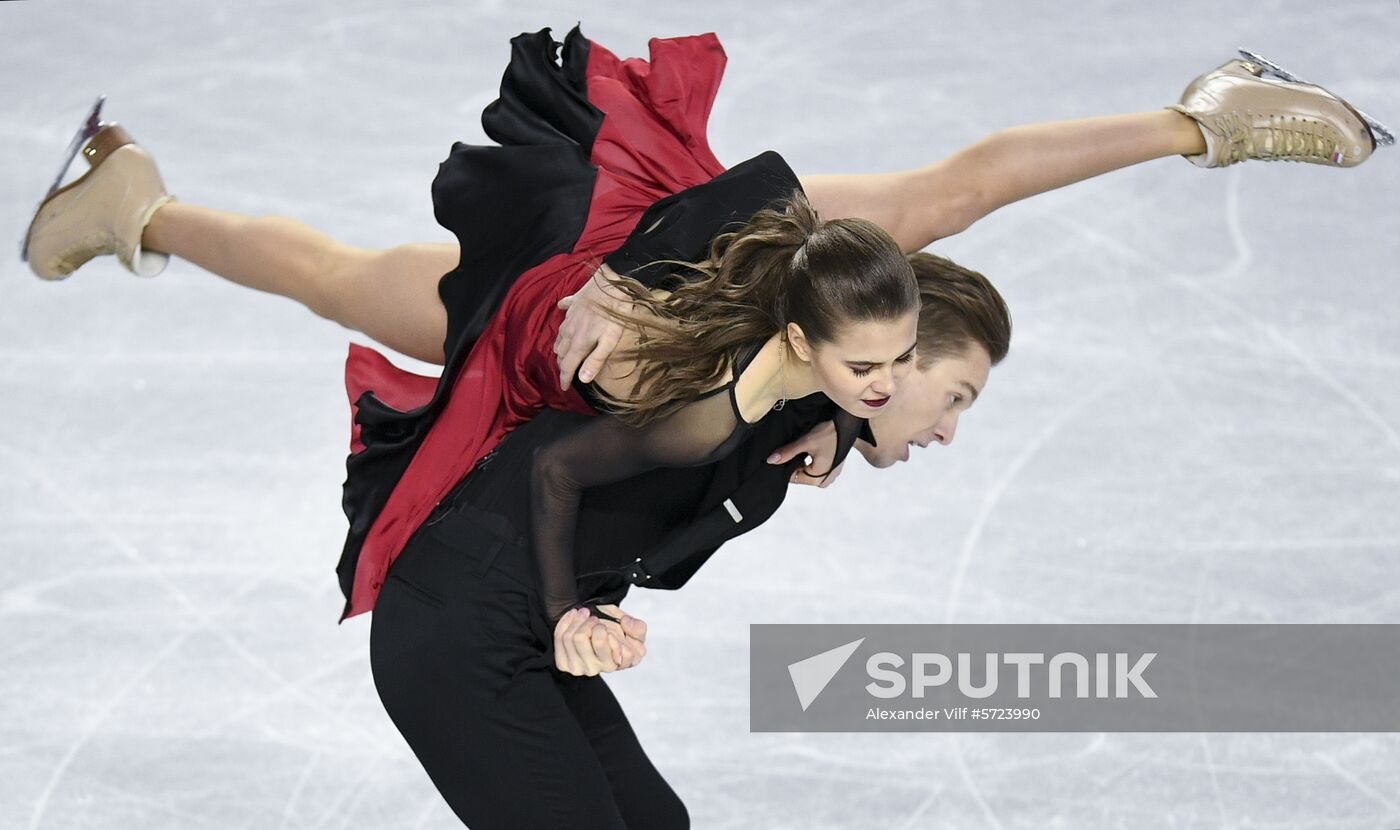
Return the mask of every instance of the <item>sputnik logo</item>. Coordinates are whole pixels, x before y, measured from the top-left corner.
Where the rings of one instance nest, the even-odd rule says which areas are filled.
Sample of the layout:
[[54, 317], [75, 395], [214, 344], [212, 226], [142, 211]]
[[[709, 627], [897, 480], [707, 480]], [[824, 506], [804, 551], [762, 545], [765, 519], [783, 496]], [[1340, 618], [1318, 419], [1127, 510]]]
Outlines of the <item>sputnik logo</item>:
[[803, 711], [807, 710], [810, 705], [866, 638], [862, 638], [788, 665], [788, 670]]

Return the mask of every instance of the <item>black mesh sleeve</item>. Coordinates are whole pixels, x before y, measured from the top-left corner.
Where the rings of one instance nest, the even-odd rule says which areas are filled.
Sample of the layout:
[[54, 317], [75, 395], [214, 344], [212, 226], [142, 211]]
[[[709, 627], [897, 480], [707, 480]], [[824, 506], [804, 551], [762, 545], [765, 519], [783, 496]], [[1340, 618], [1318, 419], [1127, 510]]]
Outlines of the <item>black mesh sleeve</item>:
[[579, 505], [583, 489], [629, 478], [658, 467], [688, 467], [713, 463], [733, 450], [747, 429], [738, 416], [731, 383], [711, 392], [670, 415], [640, 427], [631, 426], [610, 415], [600, 414], [534, 451], [531, 478], [531, 542], [538, 571], [545, 613], [552, 631], [560, 617], [578, 604], [573, 548]]

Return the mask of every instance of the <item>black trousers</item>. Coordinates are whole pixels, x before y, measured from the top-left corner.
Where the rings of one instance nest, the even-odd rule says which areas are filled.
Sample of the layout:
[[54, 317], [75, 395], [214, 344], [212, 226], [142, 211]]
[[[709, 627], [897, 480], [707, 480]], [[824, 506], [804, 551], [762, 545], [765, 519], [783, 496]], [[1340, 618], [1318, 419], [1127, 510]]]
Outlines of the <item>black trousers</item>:
[[581, 828], [592, 830], [637, 830], [689, 828], [689, 817], [683, 803], [651, 763], [602, 676], [578, 677], [558, 671], [544, 654], [552, 635], [535, 616], [536, 599], [528, 551], [506, 538], [491, 522], [498, 517], [466, 506], [435, 516], [418, 531], [392, 565], [372, 613], [370, 646], [373, 677], [382, 703], [443, 797], [461, 820], [473, 830]]

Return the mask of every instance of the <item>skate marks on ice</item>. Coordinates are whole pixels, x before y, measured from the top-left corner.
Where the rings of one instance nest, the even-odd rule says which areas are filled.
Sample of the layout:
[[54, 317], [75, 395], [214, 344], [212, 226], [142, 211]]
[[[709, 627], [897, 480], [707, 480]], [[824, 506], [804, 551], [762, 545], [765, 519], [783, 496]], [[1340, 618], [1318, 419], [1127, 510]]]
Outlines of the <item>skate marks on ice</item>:
[[[990, 275], [1009, 298], [1017, 327], [1012, 353], [960, 426], [956, 442], [879, 473], [854, 460], [834, 491], [799, 489], [769, 526], [725, 548], [680, 593], [633, 592], [655, 644], [643, 669], [609, 678], [652, 759], [686, 801], [697, 828], [1150, 826], [1398, 826], [1394, 735], [747, 735], [748, 622], [1271, 622], [1393, 622], [1400, 608], [1391, 562], [1400, 543], [1396, 295], [1378, 276], [1396, 259], [1395, 165], [1384, 150], [1353, 172], [1270, 164], [1202, 172], [1175, 158], [1010, 207], [933, 249]], [[340, 376], [346, 333], [277, 299], [224, 288], [183, 263], [144, 283], [111, 264], [47, 285], [15, 261], [0, 264], [0, 374], [14, 418], [0, 443], [0, 546], [11, 577], [0, 590], [0, 801], [17, 827], [457, 827], [382, 710], [369, 677], [364, 618], [336, 627], [345, 418]], [[621, 54], [642, 54], [651, 33], [718, 30], [731, 58], [712, 120], [714, 147], [727, 163], [774, 147], [801, 173], [910, 168], [1012, 123], [1157, 107], [1243, 42], [1393, 122], [1400, 100], [1381, 7], [1344, 5], [1323, 32], [1285, 11], [1095, 6], [1069, 17], [1050, 7], [893, 3], [874, 16], [840, 4], [774, 8], [760, 27], [734, 3], [618, 14], [618, 9], [271, 5], [207, 11], [138, 4], [73, 14], [35, 2], [0, 7], [0, 25], [17, 45], [0, 63], [17, 83], [5, 177], [19, 197], [0, 211], [16, 242], [74, 121], [99, 91], [110, 95], [103, 112], [150, 146], [173, 193], [198, 204], [299, 217], [357, 245], [436, 239], [426, 188], [452, 140], [483, 141], [476, 119], [503, 67], [509, 33], [574, 23]], [[67, 55], [82, 53], [113, 67], [104, 91]]]

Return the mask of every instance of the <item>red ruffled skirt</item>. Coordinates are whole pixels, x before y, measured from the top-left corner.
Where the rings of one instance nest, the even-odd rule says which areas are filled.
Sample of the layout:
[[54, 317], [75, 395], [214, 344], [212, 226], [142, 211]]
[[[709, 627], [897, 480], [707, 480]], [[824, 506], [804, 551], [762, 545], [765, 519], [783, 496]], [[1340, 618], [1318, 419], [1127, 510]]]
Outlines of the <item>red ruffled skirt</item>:
[[352, 525], [338, 571], [347, 602], [341, 620], [372, 609], [391, 563], [436, 505], [507, 433], [545, 407], [594, 413], [575, 387], [560, 391], [553, 347], [563, 315], [555, 304], [581, 287], [603, 258], [621, 245], [653, 202], [714, 177], [724, 170], [707, 145], [706, 124], [725, 66], [725, 54], [714, 34], [650, 40], [650, 60], [622, 60], [573, 29], [560, 45], [545, 31], [517, 36], [498, 99], [482, 114], [487, 133], [502, 146], [456, 145], [433, 183], [434, 204], [439, 221], [459, 236], [462, 264], [443, 278], [438, 289], [448, 310], [447, 361], [441, 378], [422, 377], [396, 368], [373, 349], [351, 344], [345, 374], [354, 423], [343, 505]]

